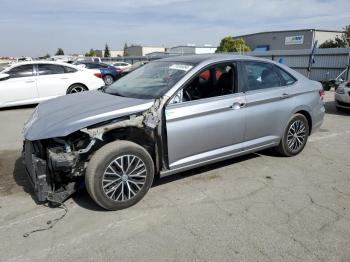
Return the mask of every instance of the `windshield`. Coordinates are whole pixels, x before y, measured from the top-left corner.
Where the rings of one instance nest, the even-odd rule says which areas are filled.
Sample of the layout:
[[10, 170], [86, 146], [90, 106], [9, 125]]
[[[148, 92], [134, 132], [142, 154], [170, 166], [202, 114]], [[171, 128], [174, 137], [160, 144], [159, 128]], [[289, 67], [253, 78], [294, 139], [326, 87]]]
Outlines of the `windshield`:
[[104, 89], [106, 93], [135, 98], [146, 99], [152, 99], [160, 97], [163, 95], [172, 87], [185, 75], [193, 68], [193, 64], [173, 62], [158, 62], [156, 61], [143, 66], [123, 77]]

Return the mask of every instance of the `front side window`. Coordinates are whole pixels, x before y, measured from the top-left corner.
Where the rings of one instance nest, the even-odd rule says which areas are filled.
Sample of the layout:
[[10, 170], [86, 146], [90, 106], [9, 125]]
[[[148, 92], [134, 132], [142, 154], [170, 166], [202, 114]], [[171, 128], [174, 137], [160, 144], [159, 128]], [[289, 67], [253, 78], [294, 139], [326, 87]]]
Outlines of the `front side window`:
[[246, 72], [247, 91], [258, 90], [276, 87], [285, 86], [281, 78], [275, 70], [273, 65], [267, 63], [257, 62], [243, 62], [243, 70]]
[[175, 99], [173, 103], [182, 101], [183, 102], [196, 100], [203, 99], [220, 96], [227, 95], [234, 93], [235, 87], [235, 64], [220, 64], [211, 67], [202, 71], [187, 85], [180, 92], [181, 99]]
[[6, 73], [10, 75], [10, 78], [14, 78], [27, 77], [33, 76], [33, 65], [31, 64], [29, 65], [23, 65], [15, 67], [6, 72]]
[[154, 99], [162, 96], [169, 90], [182, 78], [193, 68], [193, 65], [189, 63], [175, 62], [162, 62], [154, 61], [135, 70], [120, 79], [104, 89], [106, 93], [122, 96], [144, 99]]
[[49, 64], [38, 64], [38, 74], [41, 75], [46, 75], [61, 74], [65, 73], [64, 67], [59, 65]]

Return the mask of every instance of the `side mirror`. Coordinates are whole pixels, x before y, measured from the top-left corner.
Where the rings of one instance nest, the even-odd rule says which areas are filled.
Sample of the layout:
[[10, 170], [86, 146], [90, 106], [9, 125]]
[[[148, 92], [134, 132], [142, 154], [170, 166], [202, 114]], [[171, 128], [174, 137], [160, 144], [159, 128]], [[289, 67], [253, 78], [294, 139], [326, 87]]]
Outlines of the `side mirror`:
[[5, 73], [0, 73], [0, 81], [2, 81], [6, 80], [10, 78], [10, 75]]

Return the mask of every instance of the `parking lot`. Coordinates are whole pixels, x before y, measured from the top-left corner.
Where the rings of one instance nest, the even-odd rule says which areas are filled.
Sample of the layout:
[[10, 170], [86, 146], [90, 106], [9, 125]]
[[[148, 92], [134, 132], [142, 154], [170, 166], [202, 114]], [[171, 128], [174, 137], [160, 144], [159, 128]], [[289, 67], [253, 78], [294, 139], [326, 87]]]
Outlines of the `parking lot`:
[[24, 121], [33, 110], [34, 106], [0, 110], [1, 135], [0, 140], [0, 240], [0, 261], [350, 261], [350, 113], [337, 112], [334, 105], [334, 92], [327, 92], [325, 101], [326, 111], [325, 121], [319, 132], [310, 137], [306, 148], [300, 155], [290, 158], [282, 158], [269, 151], [257, 153], [186, 172], [157, 181], [143, 200], [135, 206], [121, 211], [109, 212], [103, 210], [93, 203], [85, 191], [78, 192], [65, 203], [69, 213], [51, 229], [34, 233], [26, 237], [22, 235], [32, 230], [48, 226], [47, 221], [60, 217], [65, 210], [35, 204], [30, 186], [23, 169], [20, 158], [21, 144], [21, 130]]

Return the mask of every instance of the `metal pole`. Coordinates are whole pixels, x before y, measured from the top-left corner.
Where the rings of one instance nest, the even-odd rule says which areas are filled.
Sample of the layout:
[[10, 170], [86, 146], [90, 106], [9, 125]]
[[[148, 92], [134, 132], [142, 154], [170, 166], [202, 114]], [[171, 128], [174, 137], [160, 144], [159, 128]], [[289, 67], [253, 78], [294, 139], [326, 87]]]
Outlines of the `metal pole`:
[[350, 63], [350, 49], [349, 40], [350, 38], [348, 38], [344, 40], [346, 40], [346, 41], [348, 52], [348, 59], [346, 73], [346, 79], [344, 80], [349, 80]]

